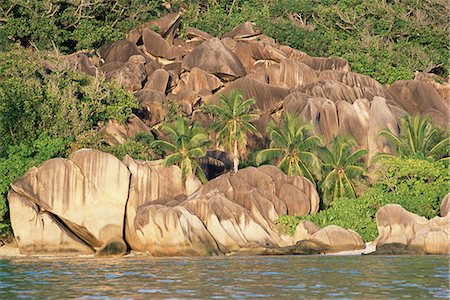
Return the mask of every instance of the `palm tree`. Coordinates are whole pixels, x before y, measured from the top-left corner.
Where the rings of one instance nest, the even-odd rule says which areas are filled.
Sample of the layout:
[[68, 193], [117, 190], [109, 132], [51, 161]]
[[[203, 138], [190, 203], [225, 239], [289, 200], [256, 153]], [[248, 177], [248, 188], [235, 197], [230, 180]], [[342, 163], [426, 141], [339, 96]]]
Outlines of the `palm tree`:
[[256, 163], [259, 164], [276, 158], [276, 165], [288, 175], [301, 175], [309, 179], [312, 183], [316, 183], [315, 176], [318, 180], [320, 177], [321, 162], [314, 152], [317, 148], [323, 144], [322, 139], [313, 133], [313, 129], [311, 124], [303, 123], [300, 118], [289, 114], [284, 114], [283, 119], [284, 126], [280, 128], [273, 122], [269, 123], [267, 127], [267, 132], [271, 141], [268, 149], [260, 150], [256, 156]]
[[181, 170], [183, 190], [186, 190], [186, 182], [189, 177], [196, 174], [200, 180], [204, 183], [207, 181], [206, 177], [196, 159], [205, 155], [206, 151], [206, 147], [209, 143], [209, 138], [205, 130], [196, 124], [189, 125], [187, 120], [184, 118], [180, 118], [172, 124], [167, 125], [163, 125], [162, 130], [170, 136], [171, 142], [163, 140], [157, 140], [151, 143], [152, 147], [159, 147], [171, 153], [164, 158], [164, 166], [178, 165]]
[[253, 120], [258, 117], [251, 108], [255, 101], [255, 100], [251, 98], [244, 100], [243, 94], [237, 90], [233, 89], [228, 97], [222, 94], [219, 95], [219, 104], [210, 104], [205, 107], [205, 111], [213, 115], [214, 121], [210, 128], [210, 129], [216, 133], [218, 142], [232, 155], [233, 159], [234, 172], [238, 172], [239, 160], [239, 149], [245, 148], [247, 141], [247, 133], [252, 133], [260, 136], [260, 134], [251, 122]]
[[[434, 125], [429, 117], [417, 115], [413, 117], [406, 114], [401, 120], [400, 136], [398, 136], [388, 130], [381, 130], [378, 135], [385, 137], [392, 142], [395, 147], [398, 154], [402, 157], [424, 159], [431, 159], [449, 161], [449, 139], [448, 135], [445, 137], [442, 130]], [[384, 157], [391, 157], [392, 155], [383, 153], [376, 156], [377, 159]]]
[[322, 197], [324, 206], [329, 207], [332, 202], [341, 197], [357, 198], [352, 180], [355, 178], [367, 173], [363, 166], [361, 161], [362, 157], [368, 154], [368, 150], [363, 149], [352, 151], [352, 149], [356, 144], [355, 140], [351, 138], [334, 137], [330, 143], [330, 148], [325, 147], [321, 149], [321, 156], [326, 175], [321, 183]]

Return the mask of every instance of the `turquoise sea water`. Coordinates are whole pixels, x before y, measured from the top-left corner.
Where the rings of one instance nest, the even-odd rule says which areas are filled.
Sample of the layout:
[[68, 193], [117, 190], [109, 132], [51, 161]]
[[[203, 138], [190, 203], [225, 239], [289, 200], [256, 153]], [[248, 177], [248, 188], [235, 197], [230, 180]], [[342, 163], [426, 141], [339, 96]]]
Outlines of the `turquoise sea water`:
[[58, 299], [77, 298], [82, 299], [255, 299], [259, 298], [274, 299], [431, 299], [436, 298], [449, 299], [449, 257], [440, 256], [259, 256], [257, 257], [225, 257], [169, 258], [129, 257], [119, 259], [67, 258], [17, 258], [0, 260], [0, 299], [28, 298], [37, 299], [53, 298]]

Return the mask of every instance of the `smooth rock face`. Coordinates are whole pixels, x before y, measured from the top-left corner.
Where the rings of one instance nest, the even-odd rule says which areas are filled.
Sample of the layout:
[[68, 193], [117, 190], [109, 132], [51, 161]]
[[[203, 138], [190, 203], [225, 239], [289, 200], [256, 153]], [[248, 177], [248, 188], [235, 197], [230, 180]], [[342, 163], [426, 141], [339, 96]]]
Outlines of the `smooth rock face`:
[[415, 253], [430, 254], [450, 254], [450, 216], [442, 217], [438, 217], [428, 220], [415, 214], [408, 212], [399, 205], [388, 204], [379, 209], [376, 215], [377, 225], [379, 235], [376, 240], [377, 248], [377, 252], [379, 248], [383, 251], [391, 251], [392, 254], [402, 254], [411, 252]]
[[235, 54], [230, 50], [217, 38], [211, 38], [203, 43], [185, 56], [182, 62], [182, 67], [187, 70], [190, 70], [197, 67], [209, 73], [216, 75], [225, 80], [234, 79], [245, 75], [245, 70], [242, 64]]
[[[165, 199], [169, 200], [174, 198], [183, 194], [180, 169], [176, 166], [164, 167], [162, 161], [145, 161], [135, 160], [128, 156], [126, 156], [123, 161], [128, 168], [131, 174], [130, 183], [130, 190], [126, 209], [125, 232], [125, 239], [132, 249], [137, 250], [145, 251], [149, 249], [145, 244], [151, 242], [144, 239], [139, 232], [145, 224], [153, 221], [144, 219], [148, 218], [152, 218], [153, 215], [148, 213], [148, 209], [144, 210], [140, 208], [153, 201]], [[187, 186], [187, 192], [192, 193], [202, 185], [197, 178], [188, 181]], [[145, 215], [138, 215], [138, 211]]]
[[95, 251], [88, 245], [73, 233], [58, 219], [53, 215], [48, 212], [43, 210], [27, 198], [13, 191], [8, 194], [9, 208], [11, 223], [18, 246], [21, 254], [41, 254], [64, 255], [91, 254]]
[[130, 41], [126, 40], [121, 40], [116, 42], [109, 44], [103, 46], [98, 49], [100, 56], [104, 59], [105, 63], [116, 62], [122, 62], [124, 63], [128, 61], [131, 56], [136, 55], [144, 55], [135, 44]]
[[431, 116], [434, 121], [443, 128], [448, 128], [450, 116], [448, 101], [446, 102], [442, 99], [434, 87], [428, 82], [416, 80], [407, 80], [403, 81], [398, 81], [391, 85], [389, 92], [393, 95], [395, 102], [411, 115], [420, 114], [426, 114]]
[[128, 189], [130, 174], [126, 166], [119, 160], [112, 155], [95, 150], [82, 149], [75, 152], [67, 159], [58, 158], [47, 161], [39, 167], [32, 169], [12, 184], [12, 189], [18, 194], [49, 212], [58, 216], [71, 231], [75, 233], [92, 247], [98, 247], [114, 236], [121, 236], [123, 231], [123, 217], [128, 196]]

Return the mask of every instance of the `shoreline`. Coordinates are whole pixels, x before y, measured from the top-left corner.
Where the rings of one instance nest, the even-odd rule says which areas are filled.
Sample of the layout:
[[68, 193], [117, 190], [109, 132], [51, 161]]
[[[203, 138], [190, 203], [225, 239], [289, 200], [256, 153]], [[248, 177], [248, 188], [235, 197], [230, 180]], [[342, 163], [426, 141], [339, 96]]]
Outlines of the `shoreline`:
[[[25, 254], [21, 254], [18, 247], [13, 244], [6, 244], [0, 248], [0, 259], [20, 258], [33, 259], [77, 259], [82, 258], [105, 259], [110, 259], [133, 258], [137, 257], [160, 258], [168, 258], [193, 257], [191, 256], [153, 256], [144, 252], [138, 252], [132, 251], [123, 256], [107, 257], [97, 257], [93, 254], [67, 255], [38, 254], [34, 255]], [[299, 256], [315, 256], [319, 255], [324, 256], [356, 256], [369, 254], [375, 252], [375, 245], [373, 245], [373, 242], [367, 242], [365, 249], [355, 250], [343, 251], [331, 253], [327, 253], [306, 255], [296, 255]], [[243, 257], [249, 255], [242, 254], [240, 256], [238, 252], [234, 252], [233, 255], [228, 255], [226, 254], [221, 256], [228, 257], [232, 256], [234, 257], [239, 256]], [[266, 255], [259, 255], [255, 254], [254, 256], [268, 256]], [[285, 256], [283, 255], [274, 255], [277, 256]]]

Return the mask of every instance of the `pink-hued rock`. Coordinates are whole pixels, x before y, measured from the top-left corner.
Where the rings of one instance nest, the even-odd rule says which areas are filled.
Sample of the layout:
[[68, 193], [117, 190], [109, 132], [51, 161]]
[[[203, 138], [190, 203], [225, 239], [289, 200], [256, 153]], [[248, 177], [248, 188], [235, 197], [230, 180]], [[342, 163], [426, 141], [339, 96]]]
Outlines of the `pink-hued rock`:
[[443, 217], [436, 217], [429, 220], [407, 211], [399, 205], [389, 204], [379, 209], [376, 215], [378, 234], [376, 241], [377, 252], [394, 254], [399, 253], [439, 254], [450, 255], [450, 215]]

